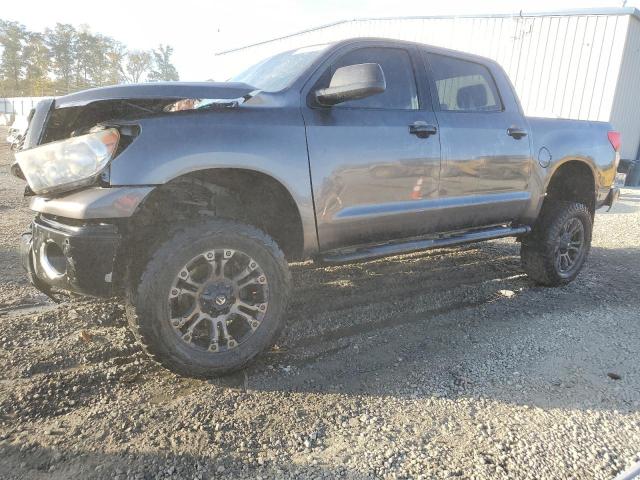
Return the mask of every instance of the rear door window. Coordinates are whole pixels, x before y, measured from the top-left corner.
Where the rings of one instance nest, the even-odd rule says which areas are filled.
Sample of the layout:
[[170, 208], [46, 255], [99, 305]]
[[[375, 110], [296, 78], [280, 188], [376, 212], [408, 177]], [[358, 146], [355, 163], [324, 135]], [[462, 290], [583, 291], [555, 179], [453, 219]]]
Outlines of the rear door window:
[[494, 79], [487, 68], [480, 64], [451, 57], [437, 54], [425, 53], [436, 88], [441, 111], [486, 112], [501, 111], [503, 108]]

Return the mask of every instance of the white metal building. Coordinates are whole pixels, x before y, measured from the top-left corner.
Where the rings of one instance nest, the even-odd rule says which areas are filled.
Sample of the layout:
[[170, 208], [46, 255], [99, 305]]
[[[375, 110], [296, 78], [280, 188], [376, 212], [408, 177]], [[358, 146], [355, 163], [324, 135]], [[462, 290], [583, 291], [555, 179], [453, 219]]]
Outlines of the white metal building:
[[590, 120], [611, 121], [615, 128], [621, 131], [623, 140], [622, 158], [635, 159], [640, 153], [640, 11], [634, 8], [611, 8], [605, 9], [507, 15], [449, 16], [357, 19], [342, 21], [259, 43], [217, 53], [215, 59], [216, 79], [228, 78], [259, 60], [283, 51], [307, 45], [325, 43], [352, 37], [384, 37], [415, 41], [473, 53], [495, 59], [504, 67], [514, 84], [527, 114]]

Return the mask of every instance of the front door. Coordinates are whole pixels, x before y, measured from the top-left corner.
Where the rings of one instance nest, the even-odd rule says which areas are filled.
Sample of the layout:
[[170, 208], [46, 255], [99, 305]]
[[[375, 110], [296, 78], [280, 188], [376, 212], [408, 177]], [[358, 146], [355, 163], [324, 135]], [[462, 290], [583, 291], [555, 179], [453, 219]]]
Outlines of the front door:
[[364, 244], [417, 235], [428, 232], [433, 228], [430, 210], [426, 208], [428, 200], [437, 197], [440, 162], [440, 144], [437, 123], [429, 100], [424, 98], [424, 91], [418, 89], [415, 74], [417, 70], [413, 49], [370, 46], [353, 47], [333, 58], [311, 90], [327, 87], [332, 74], [338, 67], [366, 63], [378, 63], [385, 74], [386, 88], [384, 92], [367, 98], [347, 102], [331, 107], [321, 107], [310, 103], [304, 111], [320, 249], [326, 250], [339, 246]]

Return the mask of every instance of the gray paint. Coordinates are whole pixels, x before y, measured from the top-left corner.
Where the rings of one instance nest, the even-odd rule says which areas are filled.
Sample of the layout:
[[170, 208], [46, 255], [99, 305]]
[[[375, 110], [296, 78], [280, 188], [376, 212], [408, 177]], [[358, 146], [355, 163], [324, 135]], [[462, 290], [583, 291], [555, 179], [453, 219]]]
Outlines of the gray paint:
[[[526, 118], [503, 70], [493, 61], [444, 49], [420, 46], [436, 52], [486, 64], [496, 80], [505, 109], [495, 114], [443, 114], [438, 104], [427, 101], [432, 96], [424, 62], [416, 44], [375, 39], [340, 42], [332, 47], [287, 89], [275, 94], [259, 93], [236, 108], [213, 111], [187, 111], [129, 121], [140, 126], [140, 134], [110, 165], [110, 183], [115, 187], [160, 185], [182, 175], [206, 169], [233, 168], [252, 170], [269, 175], [286, 187], [298, 208], [302, 222], [305, 254], [361, 243], [408, 237], [420, 234], [512, 222], [531, 226], [537, 217], [551, 175], [562, 164], [573, 159], [586, 163], [594, 171], [599, 205], [603, 203], [615, 176], [616, 156], [607, 139], [608, 123]], [[407, 49], [413, 57], [421, 101], [420, 110], [403, 111], [315, 108], [306, 101], [317, 78], [334, 58], [346, 51], [363, 46], [391, 46]], [[421, 139], [409, 134], [409, 123], [419, 120], [435, 123], [443, 134]], [[546, 169], [540, 166], [536, 157], [543, 146], [553, 157]], [[517, 125], [529, 134], [518, 140], [507, 135], [506, 129]], [[418, 199], [410, 195], [421, 178], [424, 191]], [[179, 94], [194, 97], [200, 90], [180, 87]], [[122, 94], [115, 88], [107, 95], [104, 91], [100, 98], [120, 98]], [[166, 86], [163, 95], [171, 95], [171, 88]], [[109, 214], [108, 204], [99, 211]]]
[[39, 144], [44, 131], [44, 127], [48, 118], [50, 110], [53, 109], [54, 99], [45, 99], [38, 103], [34, 110], [34, 114], [29, 123], [24, 142], [23, 149], [31, 148]]
[[523, 216], [523, 222], [533, 222], [536, 218], [544, 198], [544, 193], [555, 171], [566, 162], [574, 160], [580, 161], [588, 165], [594, 174], [596, 190], [596, 207], [601, 206], [614, 182], [619, 155], [615, 154], [607, 139], [607, 133], [611, 128], [610, 124], [603, 122], [594, 122], [571, 120], [536, 118], [527, 118], [532, 132], [532, 147], [534, 152], [545, 146], [553, 157], [547, 168], [541, 167], [537, 162], [534, 166], [531, 179], [532, 202]]
[[307, 254], [317, 249], [317, 240], [304, 126], [300, 112], [294, 101], [291, 106], [282, 100], [292, 95], [285, 94], [278, 96], [263, 94], [260, 99], [248, 102], [241, 107], [222, 111], [187, 112], [144, 119], [135, 122], [140, 128], [140, 136], [112, 162], [110, 170], [110, 181], [112, 185], [159, 185], [185, 174], [200, 170], [220, 168], [233, 168], [251, 170], [269, 175], [282, 184], [291, 195], [298, 208], [302, 222], [304, 238], [304, 249]]
[[155, 188], [150, 186], [140, 187], [118, 187], [106, 188], [94, 187], [72, 193], [62, 198], [31, 197], [30, 208], [34, 211], [41, 213], [74, 219], [126, 218], [132, 216], [142, 201]]

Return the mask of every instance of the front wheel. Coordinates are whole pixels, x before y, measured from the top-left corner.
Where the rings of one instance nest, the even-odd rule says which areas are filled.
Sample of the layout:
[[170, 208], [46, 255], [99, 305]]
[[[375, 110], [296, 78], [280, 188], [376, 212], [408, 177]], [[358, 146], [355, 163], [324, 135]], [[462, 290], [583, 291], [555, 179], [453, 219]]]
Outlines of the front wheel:
[[182, 375], [197, 377], [211, 377], [231, 372], [242, 367], [275, 341], [281, 329], [290, 291], [290, 275], [284, 255], [273, 240], [263, 232], [251, 226], [228, 220], [212, 220], [203, 224], [186, 226], [166, 241], [154, 252], [136, 287], [130, 290], [127, 311], [130, 325], [134, 333], [150, 357], [165, 367]]
[[585, 204], [562, 201], [546, 209], [530, 235], [523, 239], [521, 250], [521, 260], [524, 269], [533, 280], [540, 284], [550, 286], [559, 286], [568, 284], [575, 279], [583, 267], [590, 249], [592, 234], [592, 216]]

